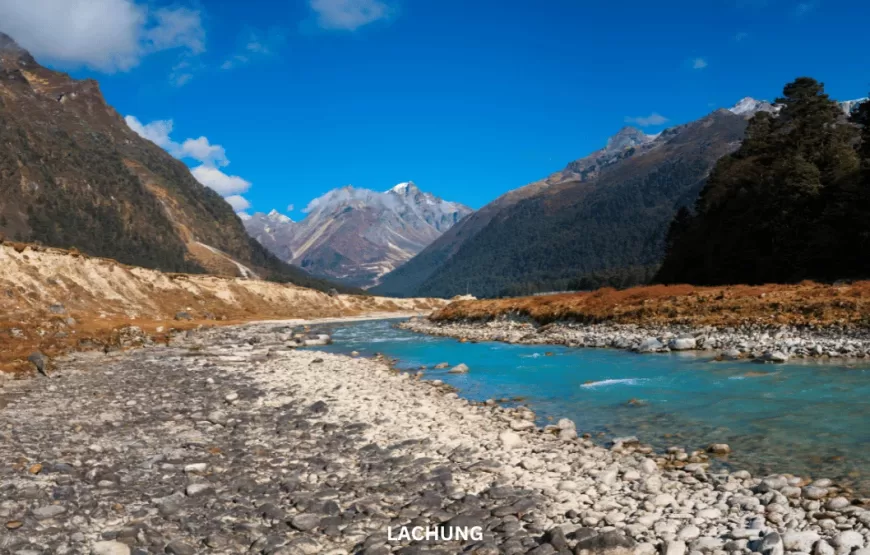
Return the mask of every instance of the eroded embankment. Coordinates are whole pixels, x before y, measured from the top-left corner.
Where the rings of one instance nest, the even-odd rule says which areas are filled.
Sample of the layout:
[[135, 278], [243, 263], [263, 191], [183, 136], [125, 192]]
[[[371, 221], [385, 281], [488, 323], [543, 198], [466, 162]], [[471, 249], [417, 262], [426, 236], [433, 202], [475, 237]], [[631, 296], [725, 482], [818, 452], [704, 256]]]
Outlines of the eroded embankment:
[[74, 252], [33, 246], [0, 244], [0, 370], [21, 370], [29, 367], [26, 358], [37, 349], [51, 355], [74, 348], [119, 346], [138, 337], [148, 336], [163, 340], [170, 328], [185, 329], [205, 324], [217, 325], [254, 320], [274, 319], [348, 317], [371, 313], [428, 312], [446, 303], [437, 299], [393, 299], [369, 296], [335, 295], [287, 284], [207, 275], [170, 274], [120, 264], [112, 260], [89, 257]]
[[[632, 438], [616, 439], [608, 450], [580, 436], [569, 419], [540, 429], [531, 410], [470, 403], [437, 381], [418, 381], [378, 361], [287, 349], [290, 328], [264, 324], [175, 335], [169, 345], [106, 355], [99, 353], [77, 354], [64, 361], [59, 378], [18, 381], [0, 396], [5, 432], [0, 434], [0, 448], [14, 464], [1, 465], [0, 551], [18, 553], [189, 553], [360, 554], [419, 553], [641, 555], [816, 553], [834, 555], [868, 555], [870, 515], [865, 502], [829, 480], [783, 475], [757, 478], [746, 472], [711, 471], [707, 453], [680, 451], [658, 456]], [[464, 541], [412, 541], [402, 535], [402, 526], [444, 531], [480, 527], [481, 538]]]
[[436, 312], [427, 320], [415, 320], [404, 325], [407, 329], [468, 340], [491, 340], [521, 343], [559, 344], [576, 347], [611, 347], [646, 352], [674, 350], [703, 350], [724, 358], [750, 358], [781, 362], [793, 357], [847, 357], [862, 358], [870, 356], [870, 282], [859, 282], [847, 285], [829, 285], [815, 284], [716, 287], [666, 286], [639, 287], [622, 291], [604, 289], [593, 292], [493, 300], [459, 300]]

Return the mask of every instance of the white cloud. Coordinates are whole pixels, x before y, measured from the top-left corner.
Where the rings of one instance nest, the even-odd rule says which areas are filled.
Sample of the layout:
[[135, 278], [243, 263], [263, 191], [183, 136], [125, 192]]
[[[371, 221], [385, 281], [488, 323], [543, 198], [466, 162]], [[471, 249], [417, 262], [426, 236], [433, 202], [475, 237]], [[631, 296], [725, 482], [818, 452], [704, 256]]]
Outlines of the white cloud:
[[335, 30], [346, 30], [353, 31], [361, 27], [390, 16], [391, 11], [388, 5], [378, 0], [309, 0], [310, 7], [316, 14], [317, 23], [321, 28]]
[[230, 196], [226, 196], [224, 200], [229, 203], [235, 212], [241, 212], [247, 209], [251, 206], [249, 202], [243, 196], [239, 195], [232, 195]]
[[214, 167], [203, 164], [190, 170], [194, 177], [202, 184], [214, 190], [222, 196], [226, 197], [240, 194], [245, 192], [250, 188], [251, 183], [238, 176], [229, 175]]
[[249, 58], [243, 55], [235, 55], [227, 60], [220, 66], [222, 70], [227, 70], [235, 68], [245, 64], [249, 62]]
[[736, 42], [740, 42], [748, 38], [749, 34], [746, 32], [739, 32], [735, 34], [734, 39]]
[[202, 136], [197, 139], [187, 139], [179, 146], [176, 156], [182, 158], [191, 158], [199, 161], [204, 164], [212, 166], [225, 166], [229, 164], [224, 147], [220, 145], [212, 145], [206, 137]]
[[287, 206], [287, 210], [288, 212], [292, 212], [294, 209], [294, 204], [291, 204]]
[[142, 57], [154, 52], [173, 49], [180, 49], [193, 54], [199, 54], [205, 50], [205, 37], [199, 12], [183, 8], [163, 8], [151, 11], [145, 2], [138, 3], [134, 0], [28, 0], [24, 1], [0, 0], [0, 20], [3, 30], [37, 58], [71, 67], [86, 66], [104, 72], [126, 71], [138, 65]]
[[224, 147], [212, 144], [207, 137], [203, 136], [196, 139], [187, 139], [181, 143], [176, 142], [170, 137], [175, 123], [171, 120], [156, 120], [147, 124], [141, 123], [136, 117], [127, 115], [125, 119], [128, 126], [136, 133], [160, 146], [177, 158], [190, 158], [198, 161], [202, 164], [210, 166], [225, 166], [229, 164]]
[[154, 11], [153, 18], [156, 24], [144, 30], [143, 37], [148, 49], [158, 51], [176, 48], [184, 48], [193, 54], [199, 54], [205, 51], [205, 32], [202, 26], [200, 12], [184, 8], [169, 9], [165, 7]]
[[244, 35], [244, 39], [239, 46], [238, 51], [221, 64], [221, 69], [226, 70], [233, 69], [247, 64], [257, 59], [273, 56], [285, 41], [285, 34], [279, 29], [275, 28], [266, 33], [255, 30], [250, 30]]
[[192, 175], [202, 184], [214, 190], [226, 199], [237, 212], [247, 209], [250, 205], [240, 194], [246, 192], [251, 186], [250, 182], [238, 176], [225, 173], [219, 167], [227, 166], [229, 162], [223, 146], [211, 143], [205, 135], [195, 139], [189, 138], [180, 143], [172, 140], [173, 120], [158, 120], [144, 124], [135, 117], [129, 115], [124, 118], [128, 126], [139, 135], [165, 149], [174, 157], [192, 159], [197, 161], [201, 164], [191, 170]]
[[692, 60], [692, 69], [698, 70], [706, 68], [708, 66], [708, 62], [702, 57], [699, 57]]
[[127, 115], [125, 118], [127, 125], [135, 132], [142, 137], [149, 140], [171, 152], [178, 145], [170, 139], [170, 135], [173, 129], [173, 120], [156, 120], [147, 124], [142, 124], [136, 117]]
[[631, 123], [643, 127], [663, 124], [669, 121], [669, 119], [653, 111], [649, 116], [630, 117], [626, 116], [623, 120], [627, 123]]

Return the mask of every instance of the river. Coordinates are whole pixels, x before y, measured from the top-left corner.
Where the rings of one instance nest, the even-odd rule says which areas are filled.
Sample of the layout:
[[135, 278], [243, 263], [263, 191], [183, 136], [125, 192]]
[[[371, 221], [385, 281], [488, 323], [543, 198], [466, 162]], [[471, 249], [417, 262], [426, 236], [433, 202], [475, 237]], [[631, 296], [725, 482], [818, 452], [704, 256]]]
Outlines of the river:
[[[334, 344], [319, 349], [337, 353], [359, 352], [363, 356], [379, 353], [398, 359], [397, 368], [414, 372], [425, 365], [425, 379], [439, 379], [458, 388], [461, 396], [475, 401], [522, 398], [505, 404], [525, 403], [538, 414], [540, 425], [565, 416], [576, 422], [578, 431], [592, 434], [593, 438], [604, 443], [616, 436], [633, 435], [661, 450], [678, 444], [689, 451], [715, 443], [729, 443], [733, 453], [716, 463], [761, 474], [784, 472], [815, 478], [828, 477], [853, 486], [858, 494], [870, 496], [870, 365], [853, 361], [792, 363], [775, 365], [746, 362], [712, 362], [708, 357], [677, 353], [646, 355], [610, 349], [580, 349], [546, 345], [532, 346], [497, 343], [461, 343], [453, 339], [428, 336], [394, 328], [394, 319], [329, 325]], [[459, 375], [431, 368], [441, 362], [469, 365], [470, 373]]]

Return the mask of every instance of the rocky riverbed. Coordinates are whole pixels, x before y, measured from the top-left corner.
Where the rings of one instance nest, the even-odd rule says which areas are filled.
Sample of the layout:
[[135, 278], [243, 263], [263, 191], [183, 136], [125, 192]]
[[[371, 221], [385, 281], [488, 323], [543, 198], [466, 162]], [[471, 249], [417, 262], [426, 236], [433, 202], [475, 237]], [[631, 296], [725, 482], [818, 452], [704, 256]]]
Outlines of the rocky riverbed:
[[[188, 332], [173, 338], [169, 345], [106, 354], [82, 353], [55, 362], [52, 377], [3, 382], [0, 393], [0, 552], [20, 555], [82, 553], [105, 555], [227, 553], [292, 554], [530, 554], [697, 555], [810, 553], [814, 555], [870, 555], [870, 511], [864, 500], [851, 498], [833, 482], [785, 475], [754, 477], [745, 472], [721, 473], [708, 470], [708, 457], [727, 452], [727, 446], [710, 446], [710, 454], [677, 450], [658, 455], [632, 438], [615, 438], [610, 449], [593, 444], [567, 420], [539, 429], [530, 410], [502, 408], [493, 402], [472, 404], [438, 381], [420, 381], [380, 361], [293, 349], [292, 329], [264, 324]], [[402, 527], [440, 532], [472, 529], [469, 539], [445, 541], [403, 539]]]
[[785, 362], [793, 358], [870, 358], [870, 330], [853, 327], [798, 328], [790, 326], [772, 327], [753, 324], [734, 328], [703, 327], [699, 328], [678, 325], [660, 326], [647, 326], [631, 324], [584, 324], [569, 322], [557, 322], [539, 326], [527, 318], [501, 317], [488, 321], [435, 321], [425, 318], [416, 317], [399, 325], [404, 329], [433, 335], [451, 337], [469, 341], [498, 341], [521, 344], [550, 344], [574, 347], [617, 348], [643, 353], [679, 351], [700, 351], [723, 360], [751, 359], [764, 362]]

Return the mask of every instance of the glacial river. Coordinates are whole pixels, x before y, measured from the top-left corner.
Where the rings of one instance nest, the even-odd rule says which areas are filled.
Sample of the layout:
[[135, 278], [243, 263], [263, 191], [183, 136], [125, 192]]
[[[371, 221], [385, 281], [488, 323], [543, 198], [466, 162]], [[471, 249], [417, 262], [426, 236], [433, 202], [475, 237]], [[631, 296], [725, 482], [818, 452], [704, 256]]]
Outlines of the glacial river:
[[[617, 436], [633, 435], [659, 449], [678, 444], [688, 451], [714, 443], [728, 443], [733, 451], [721, 464], [758, 473], [786, 472], [816, 478], [827, 477], [851, 484], [861, 495], [870, 496], [870, 365], [844, 361], [837, 362], [766, 365], [749, 362], [713, 362], [696, 354], [639, 354], [609, 349], [579, 349], [545, 345], [526, 346], [497, 343], [461, 343], [452, 339], [427, 336], [393, 328], [395, 319], [328, 325], [335, 344], [321, 349], [338, 353], [360, 352], [365, 357], [379, 352], [399, 360], [398, 368], [414, 371], [426, 365], [425, 379], [439, 379], [458, 388], [463, 397], [474, 400], [518, 398], [535, 410], [542, 425], [554, 418], [567, 417], [576, 422], [579, 433], [589, 432], [601, 443]], [[470, 373], [459, 376], [431, 368], [439, 362], [469, 365]]]

